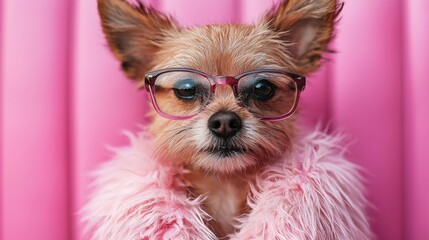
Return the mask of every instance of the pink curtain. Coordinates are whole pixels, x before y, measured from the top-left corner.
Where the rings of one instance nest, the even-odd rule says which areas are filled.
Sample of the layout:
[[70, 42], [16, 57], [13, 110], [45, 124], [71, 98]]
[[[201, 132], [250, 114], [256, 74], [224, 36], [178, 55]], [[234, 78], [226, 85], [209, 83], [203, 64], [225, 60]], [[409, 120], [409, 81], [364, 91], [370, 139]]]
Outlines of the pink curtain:
[[[77, 215], [78, 209], [88, 198], [90, 173], [99, 163], [107, 160], [112, 155], [106, 149], [107, 145], [119, 146], [127, 143], [127, 139], [121, 134], [122, 130], [138, 131], [140, 124], [144, 124], [148, 106], [145, 94], [136, 91], [131, 81], [126, 80], [105, 44], [99, 25], [95, 0], [46, 0], [36, 1], [14, 0], [0, 0], [0, 160], [1, 165], [0, 192], [1, 238], [5, 240], [38, 239], [85, 239]], [[346, 0], [334, 47], [339, 53], [328, 56], [331, 60], [319, 71], [309, 77], [309, 85], [303, 95], [302, 110], [306, 124], [315, 124], [318, 120], [330, 125], [332, 129], [342, 129], [355, 141], [350, 147], [350, 158], [365, 168], [369, 198], [374, 206], [370, 211], [373, 228], [380, 240], [429, 240], [429, 193], [428, 188], [429, 172], [429, 82], [424, 72], [429, 68], [429, 49], [426, 42], [429, 37], [429, 2], [425, 0]], [[276, 1], [230, 0], [197, 1], [191, 0], [153, 0], [148, 2], [163, 11], [170, 13], [186, 26], [228, 22], [254, 22], [261, 13]]]

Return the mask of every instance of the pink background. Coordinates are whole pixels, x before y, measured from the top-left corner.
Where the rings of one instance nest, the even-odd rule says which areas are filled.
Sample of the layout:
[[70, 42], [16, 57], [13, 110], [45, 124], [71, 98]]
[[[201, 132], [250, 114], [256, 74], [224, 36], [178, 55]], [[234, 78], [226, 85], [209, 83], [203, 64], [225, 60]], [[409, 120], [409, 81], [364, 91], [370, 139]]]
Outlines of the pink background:
[[[143, 122], [147, 107], [145, 94], [135, 91], [133, 84], [120, 73], [118, 64], [107, 49], [99, 27], [95, 0], [38, 0], [0, 0], [0, 192], [1, 240], [42, 239], [46, 240], [71, 239], [84, 239], [76, 213], [81, 205], [87, 200], [89, 174], [99, 163], [108, 159], [110, 155], [105, 146], [127, 144], [126, 138], [120, 134], [122, 130], [138, 130], [138, 124]], [[350, 157], [366, 169], [368, 194], [374, 208], [370, 210], [373, 229], [381, 240], [429, 240], [429, 173], [429, 82], [424, 71], [429, 68], [429, 0], [346, 0], [334, 47], [339, 53], [328, 56], [331, 60], [317, 73], [309, 76], [309, 85], [303, 95], [303, 116], [310, 125], [320, 120], [334, 129], [343, 129], [355, 142], [350, 148]], [[154, 6], [173, 15], [186, 26], [227, 22], [254, 22], [274, 1], [243, 0], [239, 1], [221, 0], [202, 1], [188, 0], [161, 0], [151, 1]]]

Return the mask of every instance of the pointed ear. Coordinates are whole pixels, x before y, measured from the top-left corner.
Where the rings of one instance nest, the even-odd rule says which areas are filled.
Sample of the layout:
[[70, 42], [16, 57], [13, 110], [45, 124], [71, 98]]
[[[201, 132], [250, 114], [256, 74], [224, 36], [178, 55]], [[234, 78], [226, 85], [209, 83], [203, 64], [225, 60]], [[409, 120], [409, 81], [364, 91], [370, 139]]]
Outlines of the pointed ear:
[[168, 30], [176, 29], [174, 23], [167, 17], [153, 9], [145, 6], [139, 1], [135, 7], [123, 0], [98, 0], [98, 9], [101, 20], [103, 30], [109, 46], [115, 55], [121, 62], [122, 69], [129, 78], [139, 80], [143, 79], [145, 73], [153, 67], [153, 61], [155, 53], [160, 49], [160, 44], [164, 39]]
[[326, 50], [328, 44], [333, 37], [333, 32], [336, 18], [341, 10], [343, 4], [338, 4], [336, 0], [283, 0], [280, 4], [265, 15], [264, 21], [275, 31], [280, 33], [281, 39], [289, 48], [284, 50], [290, 52], [300, 72], [307, 73], [316, 70], [320, 64], [321, 56]]

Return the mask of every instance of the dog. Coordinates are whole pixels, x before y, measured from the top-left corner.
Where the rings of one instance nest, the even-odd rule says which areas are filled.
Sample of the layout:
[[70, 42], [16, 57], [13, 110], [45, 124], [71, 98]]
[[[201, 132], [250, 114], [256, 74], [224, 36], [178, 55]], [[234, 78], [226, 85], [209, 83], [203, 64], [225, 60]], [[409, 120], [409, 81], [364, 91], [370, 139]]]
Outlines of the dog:
[[[98, 8], [103, 30], [109, 46], [127, 77], [134, 80], [139, 87], [148, 92], [153, 106], [150, 115], [152, 120], [148, 129], [150, 142], [142, 145], [153, 145], [153, 151], [148, 158], [164, 161], [175, 169], [173, 188], [182, 188], [181, 197], [195, 205], [181, 206], [182, 202], [168, 205], [172, 212], [166, 211], [157, 217], [144, 217], [146, 211], [155, 211], [156, 205], [168, 202], [167, 198], [143, 199], [130, 205], [132, 195], [127, 195], [119, 203], [96, 210], [99, 204], [111, 201], [100, 197], [109, 190], [113, 196], [121, 190], [105, 173], [98, 182], [101, 188], [87, 208], [87, 217], [95, 231], [95, 239], [211, 239], [228, 237], [246, 239], [371, 239], [371, 233], [363, 210], [366, 204], [357, 172], [351, 163], [338, 163], [339, 170], [332, 170], [327, 177], [329, 184], [321, 183], [320, 188], [332, 187], [333, 192], [316, 196], [325, 200], [303, 198], [297, 201], [302, 205], [293, 205], [291, 200], [288, 210], [283, 213], [286, 217], [275, 218], [259, 223], [261, 218], [254, 217], [252, 225], [246, 226], [256, 211], [266, 211], [264, 219], [282, 209], [281, 204], [291, 198], [278, 196], [281, 202], [274, 201], [270, 210], [270, 199], [266, 199], [266, 203], [255, 203], [263, 198], [263, 189], [276, 189], [260, 183], [267, 179], [275, 185], [280, 175], [284, 175], [286, 184], [290, 184], [293, 173], [305, 171], [290, 160], [294, 152], [303, 151], [309, 143], [297, 144], [300, 132], [297, 126], [298, 102], [306, 83], [306, 75], [318, 69], [322, 61], [322, 54], [327, 52], [342, 5], [335, 0], [284, 0], [265, 14], [259, 22], [253, 25], [235, 24], [213, 25], [189, 28], [183, 28], [173, 19], [139, 2], [133, 5], [123, 0], [98, 0]], [[191, 209], [198, 214], [184, 213], [186, 217], [179, 221], [175, 217], [163, 218], [175, 211], [180, 212]], [[288, 191], [292, 196], [307, 192], [304, 186], [294, 184]], [[102, 226], [114, 218], [111, 209], [116, 207], [124, 210], [113, 224]], [[145, 164], [142, 157], [128, 170], [138, 172], [134, 167]], [[285, 163], [288, 170], [281, 174], [272, 170], [273, 165], [285, 170]], [[312, 214], [299, 212], [306, 206], [312, 205]], [[162, 185], [159, 175], [150, 185]], [[151, 174], [149, 170], [137, 175], [146, 177]], [[334, 177], [345, 172], [346, 178]], [[295, 225], [287, 220], [293, 216]], [[316, 152], [323, 144], [316, 144]], [[147, 194], [158, 195], [157, 190]], [[332, 145], [342, 144], [332, 140]], [[340, 213], [331, 215], [331, 211]], [[145, 195], [143, 190], [138, 194]]]

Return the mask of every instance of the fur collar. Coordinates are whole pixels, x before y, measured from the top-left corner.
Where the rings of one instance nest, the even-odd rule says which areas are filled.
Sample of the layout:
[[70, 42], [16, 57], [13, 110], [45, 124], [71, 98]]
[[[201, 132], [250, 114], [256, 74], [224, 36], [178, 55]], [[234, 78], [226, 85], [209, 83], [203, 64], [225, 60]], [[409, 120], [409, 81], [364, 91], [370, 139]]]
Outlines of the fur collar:
[[[282, 161], [268, 167], [258, 176], [254, 184], [250, 186], [251, 193], [247, 203], [251, 209], [250, 213], [237, 219], [237, 232], [230, 236], [231, 239], [243, 239], [332, 240], [336, 239], [347, 240], [365, 240], [373, 238], [364, 210], [367, 204], [364, 194], [358, 167], [344, 158], [344, 150], [341, 137], [328, 135], [319, 131], [314, 131], [294, 141], [293, 153]], [[149, 137], [141, 132], [138, 136], [129, 135], [131, 146], [115, 150], [116, 154], [113, 160], [106, 163], [96, 172], [95, 190], [90, 202], [83, 208], [82, 215], [92, 235], [93, 240], [175, 239], [217, 239], [204, 222], [211, 218], [200, 207], [203, 197], [192, 199], [188, 198], [186, 188], [180, 177], [184, 170], [171, 165], [165, 160], [154, 160], [153, 155], [153, 147]]]

